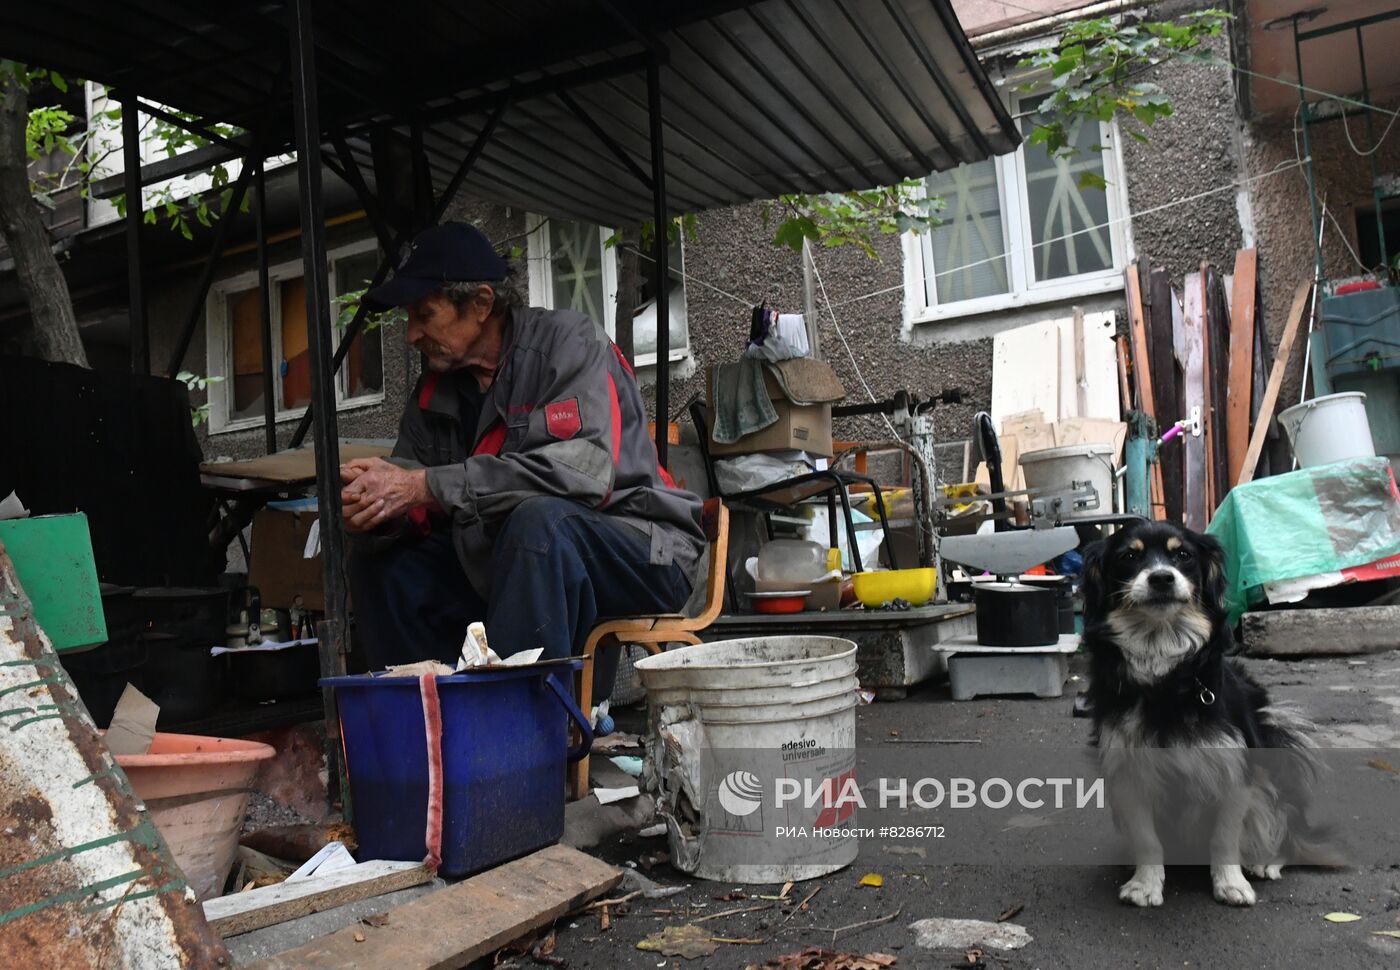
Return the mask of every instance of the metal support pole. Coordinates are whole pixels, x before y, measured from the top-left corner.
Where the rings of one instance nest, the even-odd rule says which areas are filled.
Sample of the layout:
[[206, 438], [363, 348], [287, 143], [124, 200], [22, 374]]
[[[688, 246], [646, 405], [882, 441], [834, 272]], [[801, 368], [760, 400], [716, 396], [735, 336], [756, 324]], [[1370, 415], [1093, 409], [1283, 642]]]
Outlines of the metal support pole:
[[206, 298], [218, 266], [219, 257], [225, 247], [228, 236], [242, 206], [253, 168], [252, 160], [261, 157], [261, 148], [255, 148], [252, 154], [243, 160], [242, 169], [232, 188], [228, 206], [220, 213], [214, 239], [199, 282], [192, 299], [185, 323], [166, 368], [165, 374], [171, 378], [179, 371], [198, 323], [204, 319]]
[[669, 280], [669, 242], [661, 98], [658, 59], [653, 55], [647, 62], [647, 87], [650, 130], [651, 178], [653, 193], [654, 255], [656, 315], [656, 343], [655, 438], [658, 461], [663, 468], [667, 462], [669, 423], [669, 372], [670, 368], [669, 311], [669, 295], [667, 291]]
[[[1373, 149], [1367, 157], [1369, 165], [1376, 219], [1377, 235], [1382, 264], [1389, 268], [1388, 250], [1386, 241], [1382, 209], [1382, 193], [1377, 184], [1378, 175], [1376, 158], [1378, 153]], [[1375, 144], [1373, 117], [1367, 71], [1362, 27], [1358, 25], [1355, 30], [1357, 43], [1360, 74], [1362, 86], [1362, 99], [1367, 105], [1365, 119], [1368, 145], [1374, 148]]]
[[[438, 202], [433, 214], [432, 223], [438, 222], [467, 174], [483, 152], [509, 102], [502, 100], [495, 109], [455, 173], [446, 190]], [[355, 339], [366, 324], [368, 316], [365, 304], [360, 303], [341, 337], [332, 361], [332, 374], [337, 373]], [[384, 254], [378, 267], [366, 288], [372, 289], [384, 281], [397, 259], [399, 251], [408, 240], [408, 236], [400, 235], [394, 241], [390, 252]], [[294, 448], [300, 445], [311, 425], [315, 411], [314, 400], [304, 413], [289, 443], [289, 447]]]
[[412, 223], [415, 234], [429, 227], [434, 221], [429, 214], [434, 208], [430, 168], [425, 149], [422, 123], [415, 121], [410, 127], [413, 199]]
[[[1302, 125], [1302, 143], [1306, 164], [1305, 168], [1312, 222], [1312, 233], [1314, 240], [1319, 238], [1321, 216], [1318, 205], [1313, 160], [1311, 150], [1308, 124], [1310, 113], [1306, 97], [1301, 52], [1301, 44], [1298, 34], [1298, 22], [1295, 16], [1293, 26], [1298, 92], [1300, 99], [1300, 118]], [[1323, 277], [1323, 258], [1320, 240], [1315, 247], [1315, 279], [1320, 282]]]
[[143, 218], [143, 200], [141, 186], [141, 141], [137, 100], [134, 96], [123, 99], [122, 106], [124, 170], [126, 214], [125, 220], [128, 272], [128, 287], [130, 362], [132, 374], [150, 375], [149, 335], [143, 281], [143, 266], [140, 237]]
[[271, 318], [271, 299], [266, 231], [266, 203], [263, 159], [257, 158], [254, 164], [254, 215], [257, 245], [258, 278], [265, 440], [266, 454], [272, 454], [277, 451], [275, 383]]
[[[344, 571], [344, 540], [340, 488], [338, 444], [326, 254], [322, 202], [321, 134], [319, 120], [312, 0], [292, 0], [290, 13], [291, 81], [298, 160], [297, 167], [309, 361], [315, 419], [315, 454], [325, 616], [318, 629], [321, 672], [323, 676], [343, 675], [348, 648], [347, 593]], [[340, 795], [349, 821], [349, 792], [344, 780], [338, 714], [333, 691], [326, 687], [323, 691], [327, 762], [340, 786]]]

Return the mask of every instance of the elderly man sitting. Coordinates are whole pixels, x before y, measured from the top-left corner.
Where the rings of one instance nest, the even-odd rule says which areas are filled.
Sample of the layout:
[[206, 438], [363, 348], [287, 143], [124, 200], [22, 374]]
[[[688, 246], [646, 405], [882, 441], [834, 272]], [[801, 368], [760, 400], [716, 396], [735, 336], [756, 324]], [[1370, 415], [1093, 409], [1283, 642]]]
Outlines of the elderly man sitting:
[[424, 355], [426, 369], [404, 410], [392, 458], [353, 460], [342, 467], [345, 526], [368, 540], [353, 542], [349, 577], [360, 638], [372, 668], [433, 658], [451, 662], [458, 655], [468, 623], [484, 618], [490, 644], [502, 657], [540, 646], [548, 659], [577, 653], [598, 618], [675, 611], [687, 601], [704, 541], [698, 497], [677, 488], [658, 461], [632, 369], [600, 325], [579, 312], [523, 307], [507, 266], [483, 233], [465, 223], [448, 223], [420, 233], [394, 278], [365, 295], [372, 308], [401, 307], [408, 315], [407, 340]]

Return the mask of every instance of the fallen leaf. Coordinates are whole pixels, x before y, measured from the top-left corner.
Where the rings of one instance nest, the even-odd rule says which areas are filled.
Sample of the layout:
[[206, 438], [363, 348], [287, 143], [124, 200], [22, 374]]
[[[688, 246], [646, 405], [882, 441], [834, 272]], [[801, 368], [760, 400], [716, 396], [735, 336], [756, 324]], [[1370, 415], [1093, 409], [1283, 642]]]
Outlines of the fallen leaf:
[[1024, 903], [1019, 902], [1014, 904], [997, 917], [996, 922], [1004, 922], [1016, 916], [1024, 910]]
[[1394, 774], [1400, 774], [1400, 770], [1388, 762], [1380, 759], [1372, 759], [1365, 762], [1368, 766], [1378, 770]]
[[736, 889], [717, 896], [713, 896], [712, 899], [725, 902], [742, 901], [749, 898], [746, 892], [742, 889]]
[[1400, 930], [1383, 930], [1379, 931], [1372, 931], [1372, 935], [1382, 936], [1400, 939]]
[[1324, 915], [1323, 919], [1335, 923], [1346, 923], [1358, 921], [1363, 917], [1353, 913], [1343, 912], [1332, 912]]
[[712, 955], [719, 946], [704, 929], [694, 925], [667, 926], [659, 933], [650, 935], [636, 944], [637, 949], [658, 952], [667, 956], [677, 956], [689, 959]]
[[361, 919], [360, 923], [373, 927], [381, 927], [386, 925], [390, 922], [388, 913], [375, 913], [367, 916]]
[[883, 876], [877, 873], [867, 873], [860, 880], [859, 885], [878, 888], [883, 886]]
[[362, 932], [356, 931], [353, 934], [353, 938], [356, 943], [361, 943], [366, 940], [366, 936]]

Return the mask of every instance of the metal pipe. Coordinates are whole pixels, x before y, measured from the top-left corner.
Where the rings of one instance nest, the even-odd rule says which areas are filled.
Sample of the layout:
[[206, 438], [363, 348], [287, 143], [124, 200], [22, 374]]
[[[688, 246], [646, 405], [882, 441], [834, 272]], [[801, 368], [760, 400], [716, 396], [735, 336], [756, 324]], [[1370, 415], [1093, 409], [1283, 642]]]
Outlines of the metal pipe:
[[126, 208], [125, 225], [127, 251], [130, 363], [132, 373], [144, 376], [150, 374], [149, 333], [143, 282], [144, 272], [140, 237], [143, 218], [143, 200], [140, 177], [141, 163], [141, 141], [137, 98], [133, 96], [122, 100], [122, 115], [125, 197]]
[[653, 57], [648, 60], [647, 79], [653, 200], [655, 294], [656, 306], [656, 344], [655, 439], [658, 462], [664, 468], [667, 461], [669, 418], [670, 341], [669, 336], [669, 242], [661, 97], [658, 59]]
[[[339, 469], [339, 448], [333, 374], [331, 367], [331, 331], [324, 227], [320, 221], [322, 202], [322, 169], [312, 0], [291, 0], [289, 29], [292, 98], [298, 158], [297, 166], [309, 360], [315, 421], [315, 456], [325, 618], [318, 628], [321, 675], [334, 677], [345, 672], [345, 656], [348, 651], [347, 592], [344, 571], [344, 542]], [[334, 691], [323, 687], [327, 760], [349, 817], [349, 797], [340, 750], [339, 723]]]
[[264, 162], [260, 158], [255, 161], [254, 180], [254, 216], [256, 236], [258, 275], [261, 353], [262, 357], [262, 382], [264, 406], [265, 453], [272, 454], [277, 451], [275, 383], [272, 337], [269, 268], [266, 229], [266, 204]]
[[[466, 175], [484, 150], [507, 105], [503, 99], [498, 105], [454, 174], [433, 213], [432, 223], [437, 224]], [[365, 304], [361, 301], [341, 337], [331, 362], [332, 374], [337, 373], [351, 346], [364, 327], [368, 314]], [[381, 284], [396, 261], [400, 250], [410, 237], [401, 233], [394, 241], [390, 251], [382, 256], [380, 263], [366, 288], [371, 289]], [[315, 410], [313, 400], [304, 412], [289, 442], [289, 447], [294, 448], [300, 445], [310, 428]]]

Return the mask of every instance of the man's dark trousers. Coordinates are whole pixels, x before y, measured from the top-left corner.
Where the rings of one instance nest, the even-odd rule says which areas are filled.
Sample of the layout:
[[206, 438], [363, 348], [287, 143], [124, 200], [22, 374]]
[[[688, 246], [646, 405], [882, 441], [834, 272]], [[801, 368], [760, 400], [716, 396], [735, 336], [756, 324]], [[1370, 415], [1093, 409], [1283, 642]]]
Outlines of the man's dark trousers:
[[[468, 583], [444, 524], [428, 536], [403, 538], [380, 549], [369, 543], [360, 545], [351, 556], [349, 576], [358, 637], [371, 670], [427, 659], [456, 663], [468, 623], [484, 618], [491, 647], [504, 658], [525, 649], [543, 648], [545, 660], [577, 655], [600, 618], [680, 611], [692, 587], [679, 566], [651, 564], [649, 539], [634, 527], [565, 499], [539, 496], [522, 502], [507, 518], [495, 540], [492, 555], [493, 588], [489, 604]], [[610, 688], [613, 675], [600, 664], [594, 687]], [[616, 657], [604, 658], [615, 671]]]

